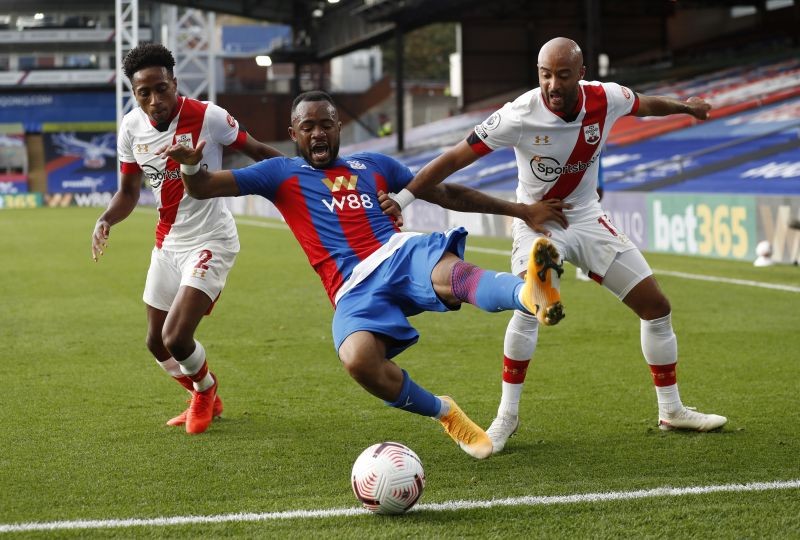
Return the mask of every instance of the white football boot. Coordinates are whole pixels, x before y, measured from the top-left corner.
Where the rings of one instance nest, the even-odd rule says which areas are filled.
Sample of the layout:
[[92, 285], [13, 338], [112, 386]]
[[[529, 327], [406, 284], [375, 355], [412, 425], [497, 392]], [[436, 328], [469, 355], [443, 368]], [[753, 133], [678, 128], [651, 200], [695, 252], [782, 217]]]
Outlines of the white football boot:
[[508, 439], [515, 434], [519, 426], [519, 419], [517, 415], [498, 414], [486, 432], [490, 439], [493, 445], [492, 454], [500, 453], [503, 450]]
[[721, 428], [727, 421], [726, 417], [714, 414], [706, 414], [698, 412], [692, 407], [684, 407], [679, 411], [659, 420], [659, 428], [664, 431], [683, 430], [705, 432]]

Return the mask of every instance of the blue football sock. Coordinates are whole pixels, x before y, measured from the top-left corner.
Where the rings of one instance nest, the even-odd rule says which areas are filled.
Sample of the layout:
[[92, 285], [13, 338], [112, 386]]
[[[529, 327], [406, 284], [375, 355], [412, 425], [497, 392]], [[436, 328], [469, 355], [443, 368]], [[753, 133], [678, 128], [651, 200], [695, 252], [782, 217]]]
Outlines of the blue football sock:
[[440, 399], [415, 383], [410, 377], [406, 371], [402, 369], [403, 377], [403, 385], [400, 394], [395, 402], [386, 402], [387, 405], [425, 416], [434, 417], [438, 414], [441, 408], [442, 404]]
[[451, 278], [453, 294], [462, 301], [470, 303], [483, 310], [493, 312], [516, 309], [526, 310], [519, 299], [519, 291], [525, 282], [520, 278], [509, 273], [486, 270], [460, 260], [454, 265]]

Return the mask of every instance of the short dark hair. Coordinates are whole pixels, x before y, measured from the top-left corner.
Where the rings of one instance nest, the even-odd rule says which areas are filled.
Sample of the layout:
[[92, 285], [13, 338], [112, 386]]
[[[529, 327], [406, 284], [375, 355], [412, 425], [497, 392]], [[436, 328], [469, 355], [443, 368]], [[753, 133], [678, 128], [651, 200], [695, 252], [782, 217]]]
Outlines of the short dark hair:
[[326, 101], [329, 103], [336, 109], [336, 105], [331, 96], [324, 91], [316, 90], [309, 91], [299, 94], [293, 101], [291, 109], [291, 118], [294, 118], [296, 109], [301, 102]]
[[174, 75], [173, 70], [175, 63], [173, 55], [167, 48], [160, 44], [152, 43], [141, 44], [130, 50], [123, 60], [123, 71], [130, 81], [134, 74], [141, 69], [149, 67], [162, 67], [166, 68], [170, 75]]

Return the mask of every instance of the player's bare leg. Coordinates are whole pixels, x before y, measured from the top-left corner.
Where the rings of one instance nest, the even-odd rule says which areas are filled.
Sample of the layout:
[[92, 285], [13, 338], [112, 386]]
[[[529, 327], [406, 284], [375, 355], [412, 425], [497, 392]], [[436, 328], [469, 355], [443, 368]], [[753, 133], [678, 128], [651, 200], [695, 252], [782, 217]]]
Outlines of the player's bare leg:
[[[159, 366], [181, 386], [187, 390], [187, 405], [190, 401], [193, 390], [193, 382], [181, 372], [179, 363], [173, 358], [165, 346], [162, 339], [162, 333], [164, 325], [168, 312], [146, 305], [147, 312], [148, 330], [146, 340], [147, 348], [154, 356]], [[183, 412], [167, 421], [167, 425], [173, 426], [184, 425], [188, 407]]]
[[383, 400], [390, 406], [439, 420], [445, 430], [459, 445], [463, 450], [472, 456], [481, 459], [491, 456], [492, 445], [486, 433], [467, 416], [449, 396], [437, 397], [415, 383], [408, 374], [393, 362], [386, 359], [387, 345], [384, 338], [365, 331], [351, 333], [339, 348], [339, 356], [345, 368], [353, 379], [371, 394]]
[[402, 370], [393, 362], [386, 359], [387, 346], [384, 340], [369, 332], [361, 331], [352, 334], [345, 339], [338, 351], [341, 362], [348, 373], [354, 380], [372, 395], [388, 402], [394, 401], [402, 390], [403, 380]]
[[662, 292], [653, 276], [648, 276], [638, 283], [622, 301], [641, 318], [641, 340], [642, 350], [651, 371], [658, 399], [659, 415], [659, 428], [664, 431], [685, 430], [705, 432], [721, 428], [728, 420], [724, 416], [700, 413], [693, 408], [684, 406], [679, 395], [676, 373], [677, 357], [677, 340], [671, 324], [671, 308], [669, 302]]
[[[176, 416], [167, 420], [166, 425], [171, 426], [184, 426], [188, 414], [192, 396], [195, 391], [193, 381], [181, 372], [180, 365], [170, 354], [163, 342], [162, 335], [164, 325], [168, 312], [147, 305], [148, 332], [146, 342], [148, 348], [155, 358], [159, 366], [166, 372], [181, 386], [187, 390], [187, 408]], [[213, 417], [219, 417], [223, 411], [222, 401], [218, 395], [214, 401]]]
[[189, 286], [183, 286], [179, 290], [165, 321], [162, 336], [165, 347], [180, 365], [180, 371], [192, 381], [193, 391], [185, 422], [186, 432], [194, 434], [204, 432], [213, 420], [215, 408], [221, 409], [221, 403], [217, 406], [217, 381], [214, 375], [209, 371], [203, 346], [194, 339], [194, 332], [213, 302], [204, 292]]

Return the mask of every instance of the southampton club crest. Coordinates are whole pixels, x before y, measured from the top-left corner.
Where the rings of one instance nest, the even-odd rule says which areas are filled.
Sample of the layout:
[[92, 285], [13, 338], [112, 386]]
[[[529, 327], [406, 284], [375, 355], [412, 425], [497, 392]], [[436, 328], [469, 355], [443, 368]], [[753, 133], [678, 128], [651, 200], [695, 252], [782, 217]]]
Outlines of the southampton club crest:
[[496, 129], [499, 125], [501, 121], [501, 116], [499, 112], [495, 112], [481, 124], [486, 129], [484, 130], [490, 131]]
[[175, 139], [175, 143], [185, 146], [189, 148], [194, 148], [193, 142], [193, 138], [191, 133], [184, 133], [180, 134], [176, 134]]
[[598, 143], [600, 139], [600, 134], [599, 123], [595, 123], [583, 127], [585, 141], [589, 144], [593, 145]]

